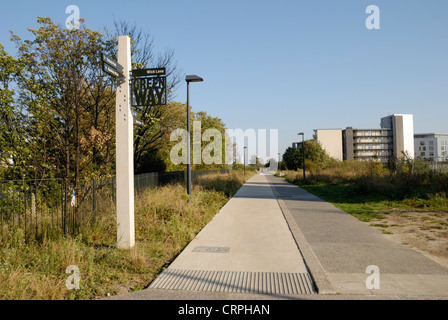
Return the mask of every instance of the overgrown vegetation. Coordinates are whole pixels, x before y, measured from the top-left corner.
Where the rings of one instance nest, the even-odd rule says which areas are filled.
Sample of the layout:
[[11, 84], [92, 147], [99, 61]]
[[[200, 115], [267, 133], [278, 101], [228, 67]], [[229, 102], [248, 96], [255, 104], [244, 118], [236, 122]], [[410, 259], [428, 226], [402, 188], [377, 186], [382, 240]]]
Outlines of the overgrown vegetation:
[[390, 168], [376, 162], [365, 163], [357, 161], [336, 162], [327, 168], [321, 169], [308, 170], [305, 182], [301, 172], [286, 171], [286, 179], [329, 202], [364, 221], [369, 221], [373, 218], [379, 218], [378, 211], [403, 210], [417, 210], [440, 211], [448, 212], [448, 172], [444, 170], [431, 170], [426, 162], [420, 159], [412, 160], [404, 158], [399, 160]]
[[[102, 71], [101, 53], [113, 57], [117, 56], [118, 35], [130, 35], [132, 46], [133, 69], [152, 68], [166, 68], [168, 102], [166, 106], [150, 106], [138, 111], [138, 116], [144, 123], [143, 127], [134, 127], [134, 166], [136, 174], [166, 171], [182, 171], [184, 166], [174, 166], [170, 160], [170, 152], [174, 143], [169, 139], [172, 131], [186, 127], [186, 104], [173, 101], [173, 94], [184, 76], [176, 63], [173, 50], [167, 49], [161, 52], [156, 52], [151, 35], [124, 21], [116, 21], [111, 29], [105, 28], [100, 31], [87, 28], [85, 21], [81, 19], [79, 30], [69, 30], [55, 23], [49, 18], [37, 17], [38, 29], [29, 29], [29, 39], [24, 39], [11, 30], [11, 40], [16, 46], [16, 55], [10, 55], [0, 43], [0, 179], [8, 180], [25, 179], [62, 178], [78, 189], [81, 180], [115, 176], [115, 130], [116, 84], [113, 79]], [[224, 140], [226, 127], [222, 120], [204, 112], [192, 113], [192, 121], [202, 121], [201, 133], [212, 128], [220, 132]], [[195, 170], [223, 169], [227, 165], [207, 165], [201, 163], [194, 166]], [[221, 143], [224, 152], [225, 144]], [[205, 143], [200, 147], [205, 148]]]
[[[39, 300], [56, 299], [94, 299], [131, 291], [142, 289], [148, 285], [164, 267], [168, 265], [209, 221], [253, 173], [248, 172], [246, 176], [241, 172], [234, 171], [229, 174], [200, 177], [193, 187], [192, 205], [188, 204], [188, 198], [184, 185], [171, 185], [153, 189], [148, 189], [135, 202], [136, 247], [131, 250], [120, 250], [115, 247], [116, 221], [114, 208], [102, 211], [95, 224], [75, 238], [42, 239], [38, 242], [25, 243], [20, 229], [9, 239], [0, 252], [0, 299], [35, 299]], [[80, 290], [70, 290], [66, 289], [66, 280], [70, 275], [65, 273], [67, 267], [72, 265], [78, 266], [81, 274]]]

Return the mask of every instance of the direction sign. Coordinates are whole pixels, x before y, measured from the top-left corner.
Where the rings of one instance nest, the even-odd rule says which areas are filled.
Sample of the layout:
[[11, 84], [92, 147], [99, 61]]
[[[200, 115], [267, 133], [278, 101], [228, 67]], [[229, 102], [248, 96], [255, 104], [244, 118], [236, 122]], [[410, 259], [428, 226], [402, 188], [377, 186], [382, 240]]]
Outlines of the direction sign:
[[107, 64], [103, 62], [103, 71], [108, 74], [116, 78], [118, 78], [120, 77], [120, 73]]
[[104, 72], [116, 78], [118, 78], [122, 76], [119, 71], [120, 70], [120, 66], [119, 63], [110, 57], [109, 57], [104, 54], [103, 53], [101, 57], [102, 63], [102, 67]]
[[132, 76], [135, 77], [157, 76], [167, 75], [166, 74], [166, 68], [153, 68], [151, 69], [144, 69], [132, 70]]
[[102, 54], [102, 61], [110, 66], [114, 69], [118, 71], [119, 67], [119, 65], [117, 61], [110, 57], [105, 55], [106, 54]]

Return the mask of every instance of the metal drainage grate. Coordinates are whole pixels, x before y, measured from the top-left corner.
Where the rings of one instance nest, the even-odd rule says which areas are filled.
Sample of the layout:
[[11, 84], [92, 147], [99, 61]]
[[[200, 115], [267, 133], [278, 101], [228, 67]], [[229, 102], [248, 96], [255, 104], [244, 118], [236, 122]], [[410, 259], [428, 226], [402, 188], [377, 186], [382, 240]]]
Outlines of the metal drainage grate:
[[228, 253], [230, 252], [230, 248], [228, 247], [196, 247], [193, 251], [193, 252], [198, 253]]
[[155, 289], [179, 290], [196, 291], [223, 292], [266, 294], [283, 294], [287, 295], [302, 294], [315, 294], [317, 293], [312, 280], [308, 273], [279, 273], [257, 272], [208, 271], [188, 270], [174, 270], [166, 269], [153, 282], [149, 287]]

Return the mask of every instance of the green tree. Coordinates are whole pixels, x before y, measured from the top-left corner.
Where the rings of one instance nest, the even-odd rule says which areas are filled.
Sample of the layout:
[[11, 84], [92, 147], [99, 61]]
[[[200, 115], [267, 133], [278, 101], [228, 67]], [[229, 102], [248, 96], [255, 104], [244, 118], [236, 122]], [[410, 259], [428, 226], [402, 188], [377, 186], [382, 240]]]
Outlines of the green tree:
[[[201, 146], [197, 148], [196, 152], [201, 152], [201, 164], [197, 164], [193, 166], [193, 170], [217, 170], [226, 168], [225, 159], [227, 149], [226, 142], [226, 127], [222, 120], [217, 117], [213, 117], [206, 112], [200, 111], [193, 114], [193, 120], [201, 122]], [[204, 156], [210, 156], [215, 158], [218, 163], [206, 164], [204, 160]], [[213, 133], [209, 129], [214, 129], [220, 135], [217, 137], [210, 137], [210, 141], [207, 141], [207, 133]], [[220, 139], [215, 141], [216, 138]], [[219, 149], [215, 149], [214, 146]], [[216, 151], [219, 154], [215, 154]]]
[[[305, 143], [305, 167], [306, 165], [307, 161], [309, 165], [311, 163], [319, 168], [325, 167], [331, 160], [330, 156], [326, 152], [318, 141], [312, 140], [306, 140]], [[294, 149], [289, 147], [283, 155], [283, 161], [289, 170], [296, 170], [303, 167], [303, 147], [301, 143], [298, 149]]]
[[[54, 175], [64, 178], [78, 186], [81, 178], [89, 176], [93, 167], [105, 169], [102, 174], [109, 173], [113, 163], [114, 119], [114, 95], [110, 78], [104, 75], [101, 69], [101, 54], [108, 46], [99, 32], [88, 29], [82, 20], [80, 30], [69, 30], [55, 24], [48, 18], [38, 18], [40, 29], [28, 29], [34, 37], [33, 41], [23, 40], [18, 36], [13, 34], [12, 39], [17, 45], [20, 59], [25, 59], [28, 63], [22, 73], [22, 78], [19, 83], [20, 91], [20, 101], [30, 118], [30, 130], [32, 134], [32, 140], [40, 145], [51, 156], [44, 165], [51, 167]], [[98, 157], [102, 153], [109, 153], [104, 157]], [[103, 163], [106, 159], [110, 163]]]
[[302, 156], [301, 149], [295, 149], [291, 147], [287, 148], [282, 158], [288, 170], [296, 170], [300, 167], [301, 167], [302, 160]]
[[[200, 111], [195, 113], [191, 112], [191, 152], [192, 158], [195, 151], [200, 153], [201, 159], [201, 163], [192, 165], [192, 170], [211, 170], [228, 168], [225, 162], [226, 151], [231, 152], [226, 144], [226, 127], [221, 119], [210, 115], [206, 112]], [[177, 129], [182, 129], [186, 130], [186, 104], [178, 102], [169, 102], [166, 107], [163, 107], [162, 114], [160, 121], [160, 125], [161, 137], [158, 154], [164, 161], [166, 165], [167, 171], [179, 171], [186, 170], [186, 165], [182, 164], [178, 165], [173, 164], [170, 159], [171, 149], [180, 141], [170, 141], [172, 132]], [[216, 142], [220, 144], [222, 159], [222, 164], [213, 164], [209, 165], [204, 163], [202, 155], [210, 153], [214, 157], [213, 142], [215, 142], [212, 136], [209, 142], [203, 139], [203, 134], [210, 129], [215, 129], [219, 132], [221, 140]], [[202, 142], [199, 146], [195, 146], [193, 142], [194, 121], [200, 121], [201, 125], [201, 130], [196, 132]]]
[[[315, 140], [308, 140], [306, 141], [305, 142], [305, 158], [310, 161], [319, 168], [324, 168], [329, 162], [331, 158], [323, 148], [319, 142]], [[302, 150], [301, 148], [298, 149]]]
[[[158, 150], [157, 151], [157, 157], [163, 160], [165, 166], [167, 171], [185, 170], [184, 166], [175, 166], [170, 160], [170, 156], [171, 148], [177, 143], [170, 141], [171, 133], [178, 128], [186, 129], [186, 104], [180, 102], [170, 101], [167, 105], [160, 108], [161, 115], [160, 119], [157, 123], [157, 130], [160, 131], [160, 139], [156, 146], [152, 150]], [[147, 172], [156, 171], [149, 160], [144, 166], [139, 167], [142, 173]], [[154, 155], [152, 151], [152, 156], [150, 151], [148, 155], [145, 153], [144, 157], [148, 157], [153, 160], [155, 165], [160, 162], [155, 159]]]
[[24, 125], [27, 120], [26, 116], [19, 104], [15, 103], [16, 97], [16, 90], [14, 90], [20, 77], [21, 71], [27, 63], [24, 59], [15, 59], [5, 51], [4, 47], [0, 42], [0, 153], [0, 159], [2, 171], [1, 178], [7, 179], [24, 178], [28, 176], [26, 168], [32, 158], [32, 154], [27, 146], [28, 134]]

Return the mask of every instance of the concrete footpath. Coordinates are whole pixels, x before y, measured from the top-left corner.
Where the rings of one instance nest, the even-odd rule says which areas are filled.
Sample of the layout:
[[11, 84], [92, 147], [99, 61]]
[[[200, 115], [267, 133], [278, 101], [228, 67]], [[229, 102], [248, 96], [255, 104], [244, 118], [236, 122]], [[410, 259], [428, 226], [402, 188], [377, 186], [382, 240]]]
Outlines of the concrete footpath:
[[[409, 248], [386, 239], [383, 234], [330, 204], [277, 177], [259, 174], [251, 178], [184, 250], [150, 285], [146, 290], [107, 298], [111, 300], [193, 300], [230, 299], [234, 300], [291, 299], [448, 299], [448, 270], [420, 253]], [[379, 273], [375, 280], [379, 287], [369, 289], [365, 282], [371, 274], [365, 272], [368, 266], [374, 266]]]

